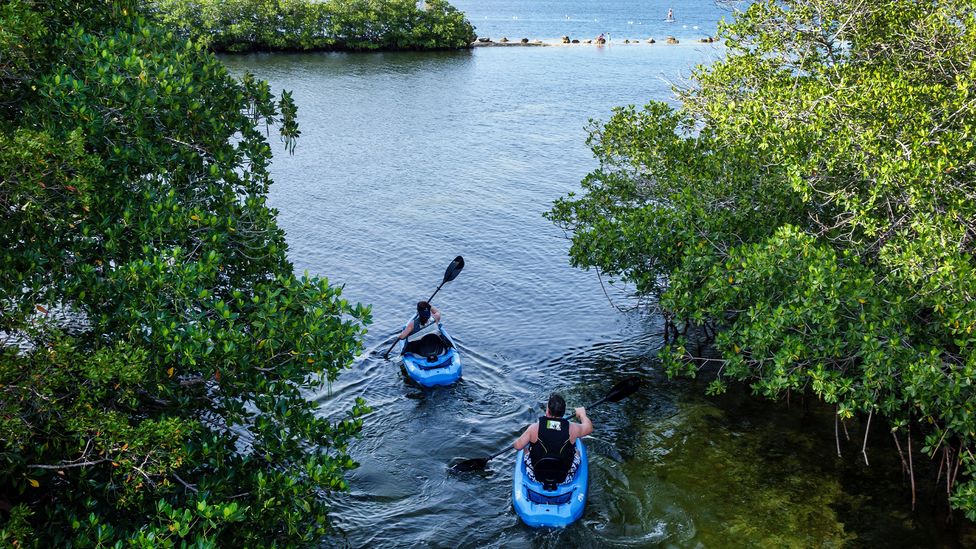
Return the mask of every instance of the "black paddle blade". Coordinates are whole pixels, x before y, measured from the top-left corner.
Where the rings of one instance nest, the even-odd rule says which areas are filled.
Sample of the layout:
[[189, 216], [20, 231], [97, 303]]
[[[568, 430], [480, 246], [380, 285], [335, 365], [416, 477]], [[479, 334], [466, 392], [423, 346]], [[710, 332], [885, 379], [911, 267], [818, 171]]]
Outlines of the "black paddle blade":
[[629, 396], [638, 390], [641, 384], [640, 378], [634, 376], [625, 379], [617, 383], [606, 396], [605, 400], [611, 402], [617, 402]]
[[453, 260], [446, 270], [444, 276], [443, 282], [448, 282], [454, 280], [464, 267], [464, 261], [463, 257], [459, 255]]
[[472, 459], [468, 459], [460, 462], [451, 467], [451, 470], [455, 472], [467, 472], [484, 470], [489, 460], [488, 458], [476, 458]]

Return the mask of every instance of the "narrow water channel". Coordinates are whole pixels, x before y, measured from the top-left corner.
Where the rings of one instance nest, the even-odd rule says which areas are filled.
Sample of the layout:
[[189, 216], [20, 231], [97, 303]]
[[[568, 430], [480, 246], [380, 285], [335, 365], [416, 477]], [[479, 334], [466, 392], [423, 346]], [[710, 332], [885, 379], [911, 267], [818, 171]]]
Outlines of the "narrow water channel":
[[[736, 392], [719, 399], [705, 398], [701, 381], [667, 381], [654, 354], [662, 343], [660, 319], [633, 310], [626, 290], [568, 265], [566, 236], [541, 217], [555, 199], [574, 190], [596, 164], [585, 144], [588, 119], [606, 119], [614, 106], [671, 99], [671, 85], [688, 76], [691, 67], [722, 54], [721, 46], [684, 44], [673, 47], [484, 48], [452, 53], [252, 55], [223, 58], [234, 73], [252, 72], [278, 89], [294, 91], [303, 135], [293, 157], [277, 147], [271, 202], [287, 235], [294, 265], [345, 287], [344, 297], [374, 306], [367, 350], [339, 380], [316, 396], [324, 416], [341, 413], [360, 395], [374, 407], [352, 452], [361, 466], [350, 475], [351, 492], [334, 498], [333, 519], [339, 533], [327, 545], [361, 547], [556, 547], [716, 547], [963, 546], [976, 538], [927, 507], [915, 515], [890, 442], [880, 435], [871, 445], [872, 467], [860, 462], [857, 425], [837, 459], [830, 410], [806, 403], [763, 403]], [[548, 393], [558, 389], [572, 407], [598, 401], [614, 382], [636, 374], [646, 382], [639, 393], [621, 403], [603, 405], [590, 413], [597, 430], [587, 442], [590, 453], [590, 497], [584, 518], [564, 531], [538, 531], [522, 526], [511, 507], [511, 456], [494, 459], [483, 475], [448, 475], [448, 465], [460, 459], [485, 456], [507, 445], [537, 416]], [[431, 295], [452, 257], [461, 254], [467, 262], [463, 273], [439, 292], [435, 301], [464, 358], [464, 378], [452, 387], [426, 391], [408, 382], [396, 361], [381, 356], [417, 301]]]

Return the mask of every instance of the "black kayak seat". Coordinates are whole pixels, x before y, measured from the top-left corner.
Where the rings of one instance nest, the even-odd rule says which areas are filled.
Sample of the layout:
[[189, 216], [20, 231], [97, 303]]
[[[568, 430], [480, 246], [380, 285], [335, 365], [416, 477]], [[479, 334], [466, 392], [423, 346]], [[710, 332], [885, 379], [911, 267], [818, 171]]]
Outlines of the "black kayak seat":
[[427, 358], [428, 362], [436, 361], [437, 357], [445, 352], [449, 348], [442, 336], [433, 333], [425, 336], [419, 340], [408, 342], [405, 349], [406, 352], [422, 356]]
[[557, 485], [565, 480], [568, 471], [562, 461], [555, 457], [544, 457], [537, 462], [533, 467], [533, 471], [536, 479], [543, 484], [543, 489], [550, 491], [555, 490]]

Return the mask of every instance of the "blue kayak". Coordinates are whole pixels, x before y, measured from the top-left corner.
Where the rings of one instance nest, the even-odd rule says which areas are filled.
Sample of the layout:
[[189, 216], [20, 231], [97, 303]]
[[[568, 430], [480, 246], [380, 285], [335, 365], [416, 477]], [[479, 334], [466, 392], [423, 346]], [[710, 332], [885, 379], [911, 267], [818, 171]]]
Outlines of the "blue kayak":
[[585, 507], [588, 489], [588, 464], [586, 451], [581, 439], [577, 439], [576, 448], [580, 455], [580, 463], [572, 479], [556, 486], [553, 490], [544, 490], [543, 483], [528, 478], [523, 449], [516, 454], [512, 496], [513, 505], [517, 513], [524, 523], [532, 527], [566, 527], [581, 517]]
[[461, 358], [452, 339], [440, 322], [434, 327], [422, 331], [426, 333], [411, 335], [405, 340], [401, 342], [401, 354], [403, 358], [404, 367], [408, 375], [419, 384], [426, 387], [450, 385], [461, 377]]

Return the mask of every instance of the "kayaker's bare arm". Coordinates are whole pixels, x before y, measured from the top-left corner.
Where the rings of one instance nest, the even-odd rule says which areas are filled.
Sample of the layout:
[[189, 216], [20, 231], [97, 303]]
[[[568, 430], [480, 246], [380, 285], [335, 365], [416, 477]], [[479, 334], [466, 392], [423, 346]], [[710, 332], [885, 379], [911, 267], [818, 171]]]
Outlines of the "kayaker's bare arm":
[[534, 442], [538, 439], [538, 423], [535, 423], [528, 426], [521, 436], [515, 441], [513, 445], [516, 450], [521, 450], [526, 447], [529, 443]]
[[413, 322], [412, 320], [407, 323], [407, 324], [403, 331], [398, 335], [398, 339], [402, 340], [404, 339], [409, 335], [413, 328]]
[[[413, 320], [410, 320], [404, 329], [398, 336], [398, 339], [402, 340], [406, 338], [411, 332], [413, 330], [414, 324]], [[435, 308], [436, 307], [431, 306], [431, 315], [436, 322], [440, 322], [441, 318], [440, 311]]]
[[570, 442], [575, 443], [576, 439], [587, 436], [593, 432], [593, 426], [587, 415], [584, 407], [579, 407], [574, 409], [576, 416], [580, 421], [580, 423], [570, 423]]

